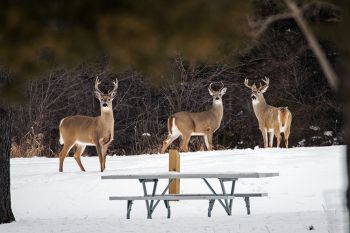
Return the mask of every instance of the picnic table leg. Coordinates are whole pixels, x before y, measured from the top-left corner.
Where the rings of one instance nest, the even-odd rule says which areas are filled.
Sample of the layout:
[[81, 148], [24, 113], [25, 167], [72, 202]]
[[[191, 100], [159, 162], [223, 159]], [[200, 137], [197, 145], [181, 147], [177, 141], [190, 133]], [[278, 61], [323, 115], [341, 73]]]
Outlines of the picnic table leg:
[[132, 200], [128, 200], [127, 203], [127, 219], [130, 219], [130, 215], [131, 209], [133, 202]]
[[[155, 196], [156, 192], [157, 184], [158, 184], [158, 180], [154, 180], [154, 183], [152, 192], [152, 196]], [[154, 200], [151, 200], [150, 205], [151, 215], [153, 213], [154, 207], [153, 209]]]
[[[229, 181], [233, 182], [232, 183], [230, 195], [233, 196], [234, 192], [236, 179], [227, 179], [219, 178], [220, 184], [221, 184], [222, 194], [225, 195], [226, 195], [226, 191], [225, 187], [224, 182]], [[232, 209], [233, 199], [228, 200], [226, 199], [225, 198], [225, 203], [228, 208], [228, 215], [232, 215]]]
[[247, 214], [250, 215], [250, 201], [249, 197], [244, 197], [244, 198], [246, 205], [247, 210]]
[[167, 209], [167, 218], [170, 218], [171, 216], [171, 212], [169, 202], [168, 200], [164, 200], [165, 205]]
[[[229, 194], [234, 195], [235, 185], [236, 180], [232, 180], [231, 193]], [[229, 207], [231, 215], [230, 213], [231, 216], [232, 212], [233, 199], [230, 199]]]
[[[147, 212], [147, 218], [150, 219], [152, 218], [152, 215], [150, 205], [149, 200], [145, 200], [146, 204]], [[148, 195], [147, 190], [146, 184], [145, 182], [147, 181], [143, 180], [140, 180], [140, 182], [141, 182], [143, 186], [144, 196], [147, 196]]]
[[[202, 178], [206, 184], [212, 192], [213, 194], [217, 196], [218, 195], [207, 180], [206, 178]], [[227, 213], [229, 213], [228, 205], [227, 207], [224, 202], [220, 199], [218, 199], [219, 203], [220, 203]]]
[[[143, 186], [144, 196], [148, 196], [146, 182], [153, 182], [153, 185], [152, 196], [155, 196], [157, 187], [158, 179], [139, 179]], [[155, 209], [159, 203], [161, 201], [159, 200], [158, 200], [154, 202], [154, 200], [148, 201], [150, 200], [145, 200], [146, 204], [147, 212], [147, 218], [150, 219], [152, 218], [152, 214]], [[169, 187], [171, 184], [175, 179], [170, 179], [169, 183], [168, 184], [160, 195], [162, 196], [168, 191]], [[168, 215], [170, 218], [170, 206], [169, 204]]]
[[[168, 184], [160, 195], [161, 196], [165, 195], [165, 194], [169, 189], [170, 186], [175, 179], [172, 178], [172, 180], [171, 178]], [[152, 205], [151, 209], [151, 213], [153, 213], [153, 212], [158, 205], [160, 201], [161, 200], [157, 200], [154, 205]]]
[[208, 217], [211, 217], [211, 212], [213, 208], [215, 201], [215, 199], [210, 199], [212, 200], [209, 200], [208, 215]]
[[[223, 179], [219, 179], [219, 180], [221, 187], [223, 196], [224, 195], [226, 195], [226, 193], [225, 186], [223, 182], [224, 182]], [[227, 199], [224, 199], [226, 207], [227, 207], [227, 211], [226, 211], [228, 215], [231, 215], [231, 211], [229, 207], [229, 203]]]

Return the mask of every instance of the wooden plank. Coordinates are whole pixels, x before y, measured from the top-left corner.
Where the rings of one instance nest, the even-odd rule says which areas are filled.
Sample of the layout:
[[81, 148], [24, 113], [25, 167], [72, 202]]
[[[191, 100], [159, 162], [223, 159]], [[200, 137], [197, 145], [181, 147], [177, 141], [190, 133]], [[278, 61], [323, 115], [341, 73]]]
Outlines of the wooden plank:
[[186, 173], [171, 172], [167, 173], [148, 173], [134, 174], [112, 175], [101, 176], [102, 179], [165, 179], [176, 178], [183, 179], [206, 178], [230, 178], [234, 179], [243, 178], [259, 178], [279, 176], [279, 172], [269, 172], [265, 173], [255, 172], [233, 172], [211, 173]]
[[228, 195], [223, 195], [203, 194], [191, 194], [171, 195], [165, 195], [145, 196], [111, 196], [110, 195], [109, 200], [200, 200], [221, 199], [232, 199], [236, 197], [263, 197], [269, 195], [266, 193], [238, 193], [240, 194]]
[[[180, 155], [178, 151], [173, 149], [170, 149], [169, 152], [169, 172], [180, 172]], [[180, 192], [180, 179], [176, 179], [170, 184], [169, 189], [169, 194], [179, 194]]]

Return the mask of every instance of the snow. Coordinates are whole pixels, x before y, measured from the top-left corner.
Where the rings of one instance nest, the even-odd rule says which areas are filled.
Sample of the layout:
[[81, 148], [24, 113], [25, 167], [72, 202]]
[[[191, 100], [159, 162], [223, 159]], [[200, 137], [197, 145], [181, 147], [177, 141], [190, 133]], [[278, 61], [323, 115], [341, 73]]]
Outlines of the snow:
[[[166, 219], [166, 210], [162, 202], [154, 212], [152, 220], [146, 219], [146, 211], [145, 202], [139, 201], [134, 203], [130, 220], [126, 219], [126, 201], [108, 201], [110, 195], [142, 195], [142, 187], [137, 180], [102, 180], [97, 157], [82, 157], [87, 172], [81, 172], [73, 157], [66, 158], [63, 173], [58, 173], [58, 158], [20, 158], [11, 160], [11, 168], [12, 206], [17, 222], [0, 226], [0, 233], [15, 233], [34, 232], [38, 233], [57, 232], [71, 233], [76, 232], [197, 232], [240, 232], [244, 233], [267, 232], [311, 232], [328, 232], [333, 233], [342, 231], [345, 224], [343, 219], [345, 215], [343, 195], [347, 185], [345, 166], [345, 146], [279, 149], [253, 149], [181, 153], [181, 172], [279, 172], [281, 176], [266, 178], [237, 180], [236, 192], [268, 192], [268, 197], [251, 198], [251, 215], [247, 217], [244, 201], [240, 198], [234, 200], [233, 216], [227, 216], [221, 206], [215, 204], [211, 218], [207, 217], [208, 201], [189, 201], [171, 202], [172, 218]], [[102, 175], [168, 172], [168, 155], [111, 156], [107, 158], [107, 170]], [[209, 193], [207, 188], [201, 180], [181, 180], [181, 193]], [[219, 188], [217, 180], [211, 180], [214, 187]], [[159, 186], [164, 186], [166, 181], [160, 181]]]
[[315, 131], [321, 130], [320, 129], [320, 127], [318, 126], [313, 126], [313, 125], [308, 128]]
[[330, 137], [334, 136], [333, 135], [333, 132], [331, 131], [324, 131], [324, 135]]
[[307, 140], [303, 139], [297, 143], [299, 144], [299, 145], [303, 147], [304, 145], [305, 147], [305, 143], [306, 141]]

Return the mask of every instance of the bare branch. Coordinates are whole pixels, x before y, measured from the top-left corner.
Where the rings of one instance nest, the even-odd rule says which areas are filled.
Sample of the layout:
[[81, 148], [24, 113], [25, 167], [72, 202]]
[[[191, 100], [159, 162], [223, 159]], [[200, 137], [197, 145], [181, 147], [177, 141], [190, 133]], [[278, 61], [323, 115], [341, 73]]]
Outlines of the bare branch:
[[265, 19], [266, 20], [260, 21], [252, 21], [252, 20], [248, 18], [248, 23], [253, 29], [252, 37], [257, 38], [263, 34], [271, 24], [277, 21], [281, 21], [280, 20], [292, 18], [294, 16], [289, 12], [279, 14], [270, 16]]
[[293, 17], [297, 24], [300, 28], [309, 44], [310, 48], [311, 48], [320, 64], [322, 70], [327, 79], [330, 86], [333, 90], [337, 90], [338, 86], [338, 78], [336, 74], [331, 66], [319, 44], [315, 36], [303, 18], [303, 15], [301, 9], [296, 5], [294, 1], [290, 0], [284, 0], [284, 1], [290, 10]]

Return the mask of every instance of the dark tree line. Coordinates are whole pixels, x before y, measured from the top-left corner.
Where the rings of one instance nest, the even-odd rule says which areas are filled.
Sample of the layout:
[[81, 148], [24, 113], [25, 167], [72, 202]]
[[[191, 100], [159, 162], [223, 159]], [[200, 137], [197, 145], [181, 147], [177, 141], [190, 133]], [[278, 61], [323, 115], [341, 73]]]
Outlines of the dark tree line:
[[[150, 84], [141, 73], [134, 71], [116, 73], [105, 70], [103, 62], [99, 62], [82, 65], [71, 71], [63, 68], [50, 71], [38, 80], [28, 82], [25, 92], [28, 104], [15, 109], [15, 136], [12, 141], [12, 156], [56, 156], [61, 147], [58, 142], [58, 124], [63, 117], [78, 114], [95, 116], [99, 114], [99, 105], [93, 94], [94, 79], [98, 75], [102, 80], [102, 88], [105, 92], [111, 88], [108, 84], [115, 78], [119, 79], [118, 95], [114, 101], [115, 123], [115, 139], [111, 144], [109, 153], [120, 155], [151, 153], [157, 153], [167, 133], [166, 122], [169, 115], [178, 111], [203, 111], [211, 105], [211, 98], [208, 92], [208, 84], [222, 81], [228, 90], [224, 98], [224, 115], [221, 127], [214, 137], [214, 144], [216, 149], [262, 146], [262, 141], [257, 122], [253, 111], [249, 92], [243, 84], [246, 77], [257, 82], [266, 75], [270, 78], [270, 87], [265, 95], [269, 104], [276, 106], [288, 106], [293, 115], [292, 131], [290, 142], [291, 146], [304, 146], [344, 144], [342, 109], [320, 72], [316, 62], [302, 39], [298, 43], [299, 51], [294, 51], [292, 47], [277, 46], [278, 50], [274, 48], [275, 44], [288, 43], [288, 40], [295, 41], [295, 34], [292, 38], [284, 37], [284, 41], [280, 40], [281, 35], [278, 33], [269, 35], [259, 46], [242, 55], [238, 66], [226, 64], [190, 64], [180, 55], [171, 60], [172, 70], [167, 79], [157, 86]], [[192, 138], [192, 150], [199, 150], [203, 148], [202, 138]], [[91, 155], [95, 155], [95, 149], [86, 151]], [[325, 131], [332, 131], [332, 135], [325, 133]]]
[[[58, 67], [47, 72], [36, 80], [29, 81], [24, 92], [28, 103], [16, 109], [16, 125], [12, 145], [12, 156], [56, 156], [60, 148], [58, 141], [58, 124], [63, 117], [76, 114], [91, 115], [99, 115], [99, 106], [93, 94], [94, 79], [98, 75], [103, 79], [102, 87], [107, 91], [110, 80], [118, 78], [120, 82], [117, 97], [114, 102], [115, 122], [115, 138], [108, 153], [122, 155], [148, 153], [157, 153], [167, 133], [166, 124], [168, 116], [178, 111], [203, 111], [212, 104], [207, 87], [212, 82], [222, 81], [229, 90], [223, 99], [224, 105], [224, 115], [221, 127], [214, 136], [214, 144], [216, 149], [231, 148], [244, 148], [262, 145], [262, 141], [248, 91], [243, 84], [245, 78], [258, 82], [265, 76], [270, 77], [270, 86], [265, 96], [268, 103], [274, 106], [288, 106], [293, 115], [293, 119], [290, 142], [290, 146], [312, 146], [340, 144], [344, 143], [342, 108], [334, 93], [329, 87], [319, 67], [317, 60], [308, 46], [302, 33], [291, 18], [273, 23], [259, 39], [244, 50], [232, 54], [215, 63], [194, 62], [181, 55], [177, 55], [168, 60], [170, 69], [157, 84], [149, 81], [149, 77], [140, 71], [132, 70], [121, 72], [115, 72], [108, 69], [110, 61], [108, 57], [100, 56], [93, 62], [82, 64], [74, 68]], [[256, 2], [254, 17], [258, 19], [284, 11], [279, 4], [273, 4], [273, 1]], [[313, 8], [305, 13], [310, 20], [326, 22], [334, 18], [337, 13], [333, 8], [327, 11], [322, 8]], [[321, 44], [332, 64], [337, 65], [339, 53], [331, 43], [321, 39]], [[202, 138], [192, 138], [192, 150], [198, 150], [203, 148]], [[94, 149], [86, 151], [91, 155], [95, 155]]]

